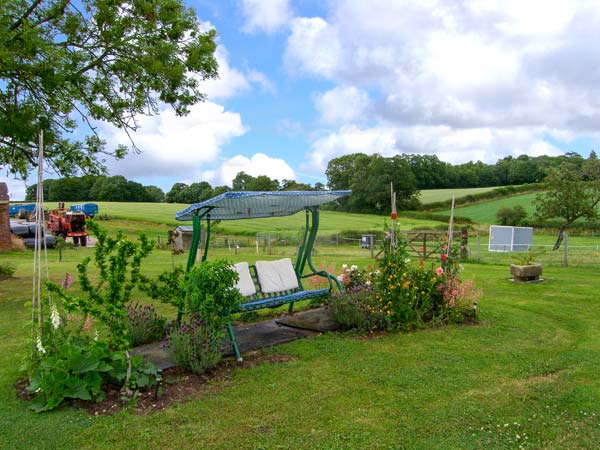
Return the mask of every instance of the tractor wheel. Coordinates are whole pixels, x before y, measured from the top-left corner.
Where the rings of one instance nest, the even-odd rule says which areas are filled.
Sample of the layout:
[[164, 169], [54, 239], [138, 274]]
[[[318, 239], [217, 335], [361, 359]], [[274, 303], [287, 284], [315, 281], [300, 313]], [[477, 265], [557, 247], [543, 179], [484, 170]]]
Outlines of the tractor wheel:
[[80, 239], [80, 243], [82, 247], [86, 247], [87, 243], [87, 236], [81, 236]]
[[74, 246], [79, 246], [79, 236], [73, 236], [73, 242]]

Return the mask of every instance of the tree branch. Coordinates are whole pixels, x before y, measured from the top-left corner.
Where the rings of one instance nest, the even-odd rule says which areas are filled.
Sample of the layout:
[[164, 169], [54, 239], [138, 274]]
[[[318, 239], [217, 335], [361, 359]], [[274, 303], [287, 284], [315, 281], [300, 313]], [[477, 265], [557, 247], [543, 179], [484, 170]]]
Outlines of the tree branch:
[[36, 0], [18, 20], [10, 27], [10, 31], [14, 31], [20, 27], [23, 23], [43, 1], [44, 0]]

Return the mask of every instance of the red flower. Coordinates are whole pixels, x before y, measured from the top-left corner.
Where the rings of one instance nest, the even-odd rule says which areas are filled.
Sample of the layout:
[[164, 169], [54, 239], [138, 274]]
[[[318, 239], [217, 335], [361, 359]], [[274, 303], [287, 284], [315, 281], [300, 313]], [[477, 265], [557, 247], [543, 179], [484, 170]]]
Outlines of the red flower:
[[447, 256], [444, 252], [441, 256], [441, 258], [442, 262], [446, 262], [447, 260]]

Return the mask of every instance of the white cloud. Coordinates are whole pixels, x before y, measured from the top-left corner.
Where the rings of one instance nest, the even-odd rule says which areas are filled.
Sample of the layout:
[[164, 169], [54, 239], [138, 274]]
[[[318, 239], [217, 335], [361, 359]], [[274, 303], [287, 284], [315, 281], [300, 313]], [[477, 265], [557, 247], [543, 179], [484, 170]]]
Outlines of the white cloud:
[[311, 172], [324, 172], [329, 161], [333, 158], [347, 154], [356, 153], [378, 153], [387, 156], [397, 153], [395, 132], [393, 128], [380, 127], [366, 128], [362, 128], [352, 125], [342, 127], [336, 132], [332, 132], [315, 140], [312, 146], [312, 150], [307, 156], [308, 161], [302, 166], [303, 169]]
[[340, 86], [320, 94], [315, 95], [313, 100], [316, 108], [320, 115], [323, 122], [328, 123], [346, 123], [364, 119], [370, 107], [371, 102], [367, 93], [353, 86]]
[[[335, 87], [314, 96], [314, 106], [324, 123], [337, 127], [319, 135], [307, 157], [306, 168], [323, 171], [324, 163], [331, 157], [361, 148], [366, 152], [387, 152], [392, 144], [395, 151], [436, 153], [442, 158], [451, 162], [479, 159], [490, 162], [509, 154], [556, 154], [560, 151], [548, 141], [549, 134], [596, 140], [597, 125], [600, 121], [600, 73], [597, 68], [600, 55], [600, 3], [592, 0], [508, 1], [469, 0], [464, 2], [389, 0], [342, 0], [330, 3], [325, 17], [297, 18], [293, 20], [284, 61], [289, 69], [333, 83]], [[356, 136], [368, 137], [366, 146]]]
[[235, 156], [223, 162], [217, 170], [203, 172], [204, 179], [215, 185], [225, 184], [231, 186], [233, 180], [238, 173], [242, 171], [254, 177], [265, 175], [272, 179], [277, 179], [281, 181], [284, 179], [295, 179], [295, 175], [293, 169], [282, 159], [270, 157], [262, 153], [255, 153], [251, 158], [241, 155]]
[[[214, 162], [218, 157], [222, 147], [232, 139], [242, 135], [247, 131], [243, 125], [239, 114], [226, 111], [223, 106], [210, 102], [205, 102], [191, 106], [189, 115], [178, 118], [170, 108], [164, 110], [158, 115], [150, 117], [144, 116], [139, 118], [140, 128], [132, 137], [142, 153], [138, 155], [130, 152], [122, 161], [108, 161], [108, 166], [112, 174], [122, 174], [127, 177], [172, 176], [181, 179], [186, 177], [195, 178], [200, 174], [202, 165]], [[121, 144], [130, 145], [129, 139], [123, 131], [110, 127], [104, 126], [104, 136], [111, 145]]]
[[262, 31], [271, 34], [278, 31], [287, 25], [293, 16], [291, 8], [288, 0], [242, 0], [241, 4], [242, 8], [242, 12], [245, 18], [244, 31], [251, 33]]
[[276, 94], [276, 87], [274, 83], [263, 73], [253, 69], [249, 69], [246, 75], [249, 81], [252, 83], [258, 84], [264, 91], [272, 94]]
[[218, 45], [215, 53], [215, 57], [218, 63], [218, 70], [219, 78], [206, 80], [200, 82], [200, 88], [201, 92], [205, 93], [210, 100], [217, 100], [226, 99], [247, 93], [252, 89], [253, 85], [257, 85], [263, 90], [270, 93], [275, 93], [276, 89], [275, 84], [263, 73], [251, 68], [242, 71], [230, 66], [228, 52], [224, 46]]
[[0, 176], [0, 183], [6, 183], [8, 189], [8, 193], [11, 201], [16, 200], [24, 200], [25, 198], [26, 185], [24, 181], [16, 179], [12, 177], [6, 176]]
[[248, 91], [250, 88], [250, 84], [246, 77], [237, 69], [230, 67], [229, 63], [227, 50], [223, 46], [219, 45], [215, 52], [215, 57], [218, 63], [218, 68], [219, 78], [202, 81], [200, 85], [202, 92], [206, 93], [209, 99], [219, 99], [232, 97], [241, 93]]
[[323, 76], [327, 78], [333, 77], [338, 69], [342, 55], [342, 48], [335, 30], [324, 19], [318, 18], [295, 18], [292, 22], [292, 33], [288, 39], [285, 57], [286, 65], [291, 72], [299, 71]]
[[354, 126], [343, 126], [315, 140], [307, 157], [307, 162], [302, 169], [314, 172], [324, 172], [329, 161], [333, 158], [353, 153], [380, 154], [384, 156], [391, 156], [402, 153], [413, 154], [436, 154], [441, 160], [457, 164], [472, 161], [481, 161], [492, 164], [508, 154], [515, 156], [522, 154], [537, 156], [544, 154], [556, 156], [564, 153], [544, 139], [549, 130], [542, 127], [532, 130], [526, 127], [506, 129], [480, 128], [454, 129], [447, 126], [429, 126], [417, 125], [404, 127], [390, 126], [376, 126], [368, 128], [361, 128]]

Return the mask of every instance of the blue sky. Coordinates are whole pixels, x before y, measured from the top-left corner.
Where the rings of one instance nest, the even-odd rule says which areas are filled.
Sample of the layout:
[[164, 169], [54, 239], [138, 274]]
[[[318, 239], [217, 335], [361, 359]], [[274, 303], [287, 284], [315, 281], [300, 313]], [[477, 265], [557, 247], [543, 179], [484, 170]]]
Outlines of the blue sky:
[[[159, 116], [141, 119], [142, 127], [134, 138], [143, 153], [118, 162], [108, 161], [109, 172], [169, 190], [174, 182], [209, 181], [212, 185], [229, 184], [238, 171], [311, 183], [327, 181], [324, 174], [329, 159], [353, 152], [378, 153], [388, 156], [400, 153], [436, 154], [442, 160], [454, 163], [480, 160], [491, 164], [508, 155], [555, 155], [574, 150], [586, 155], [599, 146], [600, 106], [600, 2], [583, 0], [424, 1], [362, 0], [317, 1], [259, 0], [187, 0], [205, 26], [215, 28], [219, 34], [217, 56], [220, 66], [220, 79], [203, 85], [208, 101], [195, 106], [187, 117], [177, 119], [166, 106]], [[118, 130], [103, 125], [100, 132], [110, 145], [128, 142]], [[8, 179], [12, 197], [20, 199], [25, 185]]]

